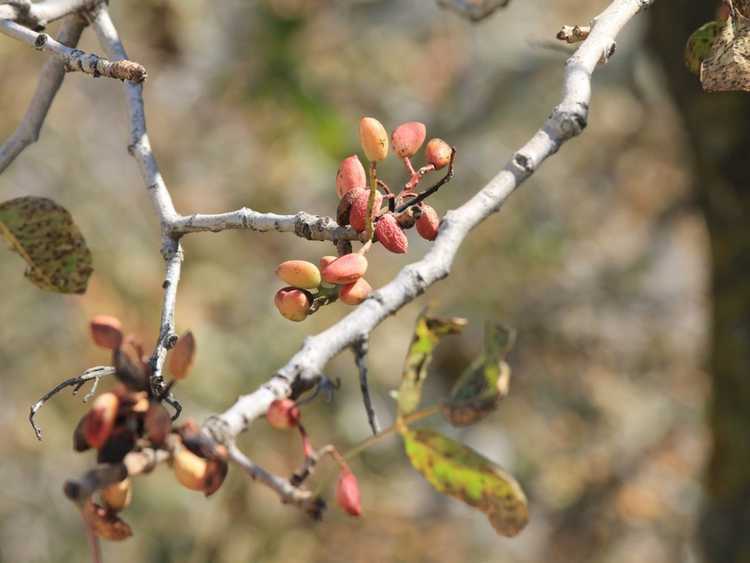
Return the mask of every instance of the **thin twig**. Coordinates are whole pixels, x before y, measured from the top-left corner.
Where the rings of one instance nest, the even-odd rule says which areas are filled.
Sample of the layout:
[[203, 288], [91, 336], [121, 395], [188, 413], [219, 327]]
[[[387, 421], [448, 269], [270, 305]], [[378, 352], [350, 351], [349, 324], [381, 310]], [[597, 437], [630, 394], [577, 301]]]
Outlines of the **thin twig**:
[[37, 33], [11, 20], [0, 20], [0, 32], [30, 45], [39, 50], [46, 51], [55, 55], [64, 61], [66, 71], [80, 71], [95, 77], [102, 76], [139, 83], [143, 82], [147, 76], [146, 69], [140, 64], [127, 60], [121, 60], [113, 62], [93, 54], [69, 47], [55, 40], [45, 33]]
[[[42, 441], [42, 429], [35, 424], [35, 415], [49, 399], [67, 387], [74, 386], [74, 393], [78, 391], [82, 385], [89, 381], [94, 380], [94, 387], [98, 384], [99, 379], [110, 375], [114, 375], [116, 371], [114, 367], [108, 366], [97, 366], [87, 370], [80, 375], [63, 381], [46, 393], [36, 402], [30, 408], [29, 421], [33, 429], [38, 440]], [[84, 403], [90, 398], [88, 393], [84, 398]]]
[[[66, 72], [66, 62], [56, 57], [48, 59], [41, 71], [36, 89], [25, 115], [13, 134], [5, 143], [0, 146], [0, 174], [4, 171], [25, 148], [38, 140], [42, 126], [52, 103], [64, 79]], [[58, 41], [62, 44], [72, 48], [76, 47], [86, 23], [83, 18], [75, 16], [68, 19], [63, 23], [58, 36]]]
[[452, 150], [447, 172], [445, 176], [434, 185], [417, 196], [409, 200], [396, 209], [396, 213], [400, 213], [411, 207], [418, 204], [438, 191], [442, 186], [451, 181], [454, 176], [454, 164], [456, 152], [455, 146]]
[[315, 519], [319, 519], [325, 507], [324, 501], [313, 495], [310, 491], [296, 487], [288, 480], [272, 474], [253, 462], [239, 450], [235, 444], [230, 442], [227, 446], [230, 460], [234, 462], [246, 471], [251, 478], [259, 481], [276, 492], [284, 503], [290, 503], [301, 508]]
[[353, 352], [355, 356], [355, 361], [359, 374], [360, 387], [364, 405], [368, 421], [374, 436], [380, 432], [380, 426], [375, 412], [373, 407], [369, 390], [368, 381], [367, 355], [369, 346], [367, 337], [363, 337], [355, 342], [352, 347]]

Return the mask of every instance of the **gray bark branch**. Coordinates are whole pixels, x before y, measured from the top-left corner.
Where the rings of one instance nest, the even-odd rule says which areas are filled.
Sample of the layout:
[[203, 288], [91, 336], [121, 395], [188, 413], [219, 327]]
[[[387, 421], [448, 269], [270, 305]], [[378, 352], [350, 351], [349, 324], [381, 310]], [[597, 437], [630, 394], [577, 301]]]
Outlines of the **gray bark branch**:
[[568, 140], [582, 133], [587, 123], [591, 93], [591, 77], [598, 63], [613, 51], [616, 35], [637, 14], [655, 0], [615, 0], [596, 19], [590, 34], [566, 63], [562, 100], [534, 136], [515, 153], [503, 169], [482, 189], [462, 206], [447, 213], [441, 224], [439, 234], [431, 250], [420, 260], [404, 267], [394, 280], [375, 292], [356, 309], [330, 328], [314, 336], [306, 338], [301, 349], [267, 382], [254, 392], [240, 397], [227, 411], [206, 421], [214, 428], [218, 426], [225, 435], [234, 436], [246, 430], [253, 421], [264, 414], [272, 400], [291, 395], [293, 383], [316, 381], [328, 361], [343, 350], [365, 337], [389, 316], [420, 295], [431, 285], [447, 276], [458, 249], [473, 228], [499, 210], [510, 195]]

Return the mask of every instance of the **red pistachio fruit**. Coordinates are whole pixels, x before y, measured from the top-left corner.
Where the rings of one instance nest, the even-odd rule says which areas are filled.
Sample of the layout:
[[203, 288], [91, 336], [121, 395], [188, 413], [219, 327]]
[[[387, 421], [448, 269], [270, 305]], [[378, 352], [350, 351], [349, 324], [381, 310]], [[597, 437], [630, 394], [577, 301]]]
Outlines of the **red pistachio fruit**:
[[394, 215], [389, 213], [381, 217], [376, 224], [375, 232], [378, 241], [388, 250], [395, 253], [406, 253], [408, 249], [408, 240], [404, 232], [399, 225]]
[[360, 188], [365, 188], [367, 184], [367, 180], [365, 170], [357, 155], [352, 155], [342, 161], [338, 170], [336, 178], [336, 188], [338, 197], [341, 198], [344, 194], [353, 189]]
[[366, 258], [360, 254], [352, 253], [343, 256], [337, 259], [327, 266], [323, 271], [323, 277], [326, 282], [341, 285], [347, 285], [353, 283], [363, 276], [367, 270], [368, 262]]
[[400, 157], [411, 157], [415, 155], [424, 142], [426, 135], [426, 128], [424, 124], [419, 122], [407, 122], [397, 127], [393, 132], [391, 138], [394, 152]]
[[281, 315], [289, 320], [297, 322], [304, 320], [307, 316], [311, 304], [310, 299], [306, 293], [300, 289], [289, 287], [280, 289], [275, 295], [274, 303]]
[[[366, 228], [367, 207], [369, 202], [370, 190], [359, 190], [361, 191], [353, 202], [349, 212], [349, 224], [358, 232], [363, 232]], [[375, 218], [382, 205], [383, 198], [381, 193], [376, 191], [375, 200], [372, 209], [372, 218]]]
[[336, 502], [344, 511], [353, 516], [361, 516], [361, 503], [359, 486], [355, 475], [349, 469], [343, 468], [340, 473], [336, 489]]
[[329, 256], [324, 256], [320, 258], [319, 263], [319, 267], [321, 271], [323, 270], [330, 264], [338, 258], [337, 256], [327, 255]]
[[444, 140], [437, 138], [433, 138], [428, 143], [425, 150], [425, 157], [427, 162], [432, 165], [438, 170], [448, 165], [450, 162], [452, 152], [452, 148]]
[[287, 429], [296, 426], [299, 422], [301, 415], [299, 408], [293, 400], [286, 398], [274, 400], [270, 405], [266, 414], [267, 420], [274, 428], [281, 429]]
[[437, 237], [440, 222], [440, 218], [434, 208], [427, 204], [423, 203], [421, 205], [421, 214], [416, 223], [416, 229], [420, 236], [425, 239], [431, 241]]
[[366, 299], [372, 291], [372, 288], [368, 282], [363, 278], [359, 278], [358, 280], [351, 284], [343, 286], [340, 290], [339, 297], [344, 304], [353, 305], [358, 305]]

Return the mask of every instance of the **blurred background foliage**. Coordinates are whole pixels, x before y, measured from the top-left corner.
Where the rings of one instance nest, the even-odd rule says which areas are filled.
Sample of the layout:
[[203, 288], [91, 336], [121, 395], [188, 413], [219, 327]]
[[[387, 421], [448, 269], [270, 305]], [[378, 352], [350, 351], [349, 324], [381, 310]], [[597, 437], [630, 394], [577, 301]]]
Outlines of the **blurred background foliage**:
[[[528, 493], [531, 522], [515, 540], [498, 538], [481, 515], [436, 494], [409, 466], [395, 439], [368, 451], [353, 464], [363, 488], [364, 518], [354, 521], [332, 507], [321, 524], [279, 503], [272, 493], [233, 470], [221, 491], [208, 500], [179, 486], [165, 467], [135, 482], [135, 502], [124, 514], [136, 535], [125, 543], [104, 545], [107, 562], [339, 562], [668, 562], [701, 560], [695, 533], [702, 501], [701, 480], [708, 453], [706, 356], [709, 332], [709, 237], [692, 191], [691, 147], [662, 72], [645, 41], [647, 18], [639, 16], [621, 35], [616, 56], [596, 74], [590, 126], [513, 196], [501, 213], [477, 228], [463, 246], [451, 276], [387, 321], [372, 335], [370, 363], [376, 409], [387, 424], [396, 410], [387, 392], [396, 386], [416, 315], [428, 303], [437, 313], [469, 317], [470, 330], [443, 342], [434, 363], [427, 397], [440, 398], [480, 348], [482, 320], [496, 318], [518, 329], [510, 397], [485, 423], [462, 431], [449, 430], [513, 472]], [[362, 114], [377, 116], [389, 129], [404, 120], [420, 120], [459, 149], [456, 179], [433, 199], [440, 212], [457, 206], [490, 179], [557, 103], [567, 48], [550, 42], [562, 23], [585, 23], [609, 2], [602, 0], [518, 1], [480, 25], [472, 25], [424, 0], [225, 0], [118, 0], [110, 6], [130, 56], [150, 70], [144, 96], [153, 147], [180, 212], [219, 212], [246, 206], [263, 211], [334, 214], [337, 161], [357, 150], [357, 121]], [[96, 270], [86, 296], [70, 297], [43, 293], [22, 279], [23, 263], [10, 252], [0, 252], [0, 482], [0, 562], [86, 561], [88, 553], [77, 512], [61, 493], [63, 480], [88, 468], [93, 460], [71, 450], [71, 432], [85, 408], [77, 398], [61, 394], [38, 416], [46, 439], [38, 444], [26, 420], [29, 404], [55, 383], [109, 359], [88, 341], [87, 320], [96, 313], [116, 314], [150, 346], [157, 334], [163, 272], [158, 227], [135, 164], [126, 152], [127, 120], [121, 84], [72, 73], [55, 101], [41, 137], [0, 178], [0, 200], [27, 194], [52, 197], [71, 211], [93, 250]], [[297, 350], [305, 336], [330, 326], [348, 310], [339, 303], [299, 324], [288, 323], [273, 309], [274, 265], [292, 257], [316, 261], [333, 247], [278, 233], [229, 232], [188, 236], [184, 241], [186, 259], [177, 308], [178, 329], [193, 329], [198, 341], [197, 367], [178, 389], [187, 416], [201, 420], [262, 383]], [[369, 435], [350, 352], [332, 360], [325, 374], [344, 382], [333, 403], [316, 402], [303, 409], [313, 440], [346, 448]], [[46, 56], [3, 37], [0, 41], [0, 135], [10, 135], [24, 111]], [[300, 461], [298, 438], [257, 423], [240, 442], [251, 458], [280, 474], [290, 473]], [[429, 247], [412, 235], [407, 257], [373, 250], [368, 280], [377, 288]], [[392, 158], [381, 172], [394, 185], [405, 176]], [[80, 48], [101, 52], [89, 31]], [[317, 482], [329, 485], [334, 472], [320, 471]]]

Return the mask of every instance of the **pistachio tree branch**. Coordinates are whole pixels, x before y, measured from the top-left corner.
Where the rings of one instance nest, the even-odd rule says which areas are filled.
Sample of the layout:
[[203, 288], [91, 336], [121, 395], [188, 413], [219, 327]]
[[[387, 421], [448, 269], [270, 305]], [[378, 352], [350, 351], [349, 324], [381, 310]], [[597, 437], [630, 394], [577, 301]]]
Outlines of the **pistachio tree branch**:
[[92, 8], [104, 0], [50, 0], [34, 3], [29, 0], [15, 0], [13, 1], [0, 2], [0, 19], [14, 20], [25, 25], [35, 28], [44, 26], [48, 23], [62, 18], [68, 15]]
[[262, 213], [244, 207], [235, 211], [219, 214], [195, 214], [176, 218], [170, 225], [171, 231], [174, 235], [208, 231], [213, 232], [242, 229], [260, 232], [272, 231], [294, 233], [298, 236], [310, 240], [328, 241], [347, 240], [361, 240], [365, 238], [352, 228], [339, 226], [332, 218], [301, 212], [291, 215], [284, 215], [272, 213]]
[[[152, 151], [147, 132], [143, 95], [143, 84], [125, 80], [124, 86], [128, 103], [130, 126], [130, 135], [128, 150], [137, 162], [153, 207], [159, 218], [162, 232], [162, 254], [166, 262], [165, 280], [163, 285], [164, 291], [159, 337], [151, 359], [152, 374], [151, 391], [158, 396], [163, 389], [162, 371], [167, 352], [174, 342], [176, 293], [180, 277], [183, 254], [178, 238], [171, 234], [171, 225], [178, 217], [171, 197]], [[92, 24], [101, 45], [108, 57], [116, 61], [127, 60], [127, 54], [105, 4], [99, 5], [92, 15]]]
[[120, 60], [113, 62], [93, 54], [69, 47], [55, 40], [45, 33], [38, 33], [11, 20], [0, 20], [0, 32], [8, 36], [28, 44], [37, 49], [52, 53], [64, 61], [64, 68], [68, 71], [80, 71], [95, 77], [102, 76], [136, 82], [143, 82], [147, 75], [145, 68], [140, 64], [127, 60]]
[[421, 294], [431, 285], [447, 276], [459, 247], [473, 228], [499, 210], [508, 197], [568, 140], [582, 133], [587, 124], [591, 94], [591, 77], [600, 60], [613, 51], [616, 35], [636, 14], [656, 0], [614, 0], [595, 20], [590, 34], [566, 63], [562, 100], [540, 128], [526, 144], [513, 154], [509, 162], [486, 186], [460, 207], [447, 213], [440, 226], [439, 234], [431, 250], [420, 260], [404, 267], [392, 281], [374, 293], [354, 311], [326, 330], [305, 340], [301, 349], [267, 382], [254, 392], [241, 397], [225, 412], [206, 421], [207, 428], [215, 435], [233, 437], [247, 429], [254, 419], [263, 415], [274, 399], [291, 395], [293, 387], [318, 380], [326, 363], [337, 354], [365, 337], [384, 320]]
[[272, 474], [250, 460], [234, 443], [230, 441], [228, 448], [229, 459], [244, 469], [253, 480], [257, 480], [276, 492], [282, 501], [299, 507], [316, 519], [320, 518], [325, 505], [324, 501], [309, 491], [293, 485], [291, 481]]
[[[54, 57], [47, 60], [41, 71], [37, 87], [27, 110], [21, 122], [11, 137], [0, 146], [0, 172], [1, 174], [27, 146], [37, 141], [48, 111], [64, 79], [66, 71], [66, 63], [61, 59]], [[58, 41], [62, 44], [72, 48], [76, 47], [86, 23], [84, 19], [74, 15], [63, 23], [58, 36]]]

